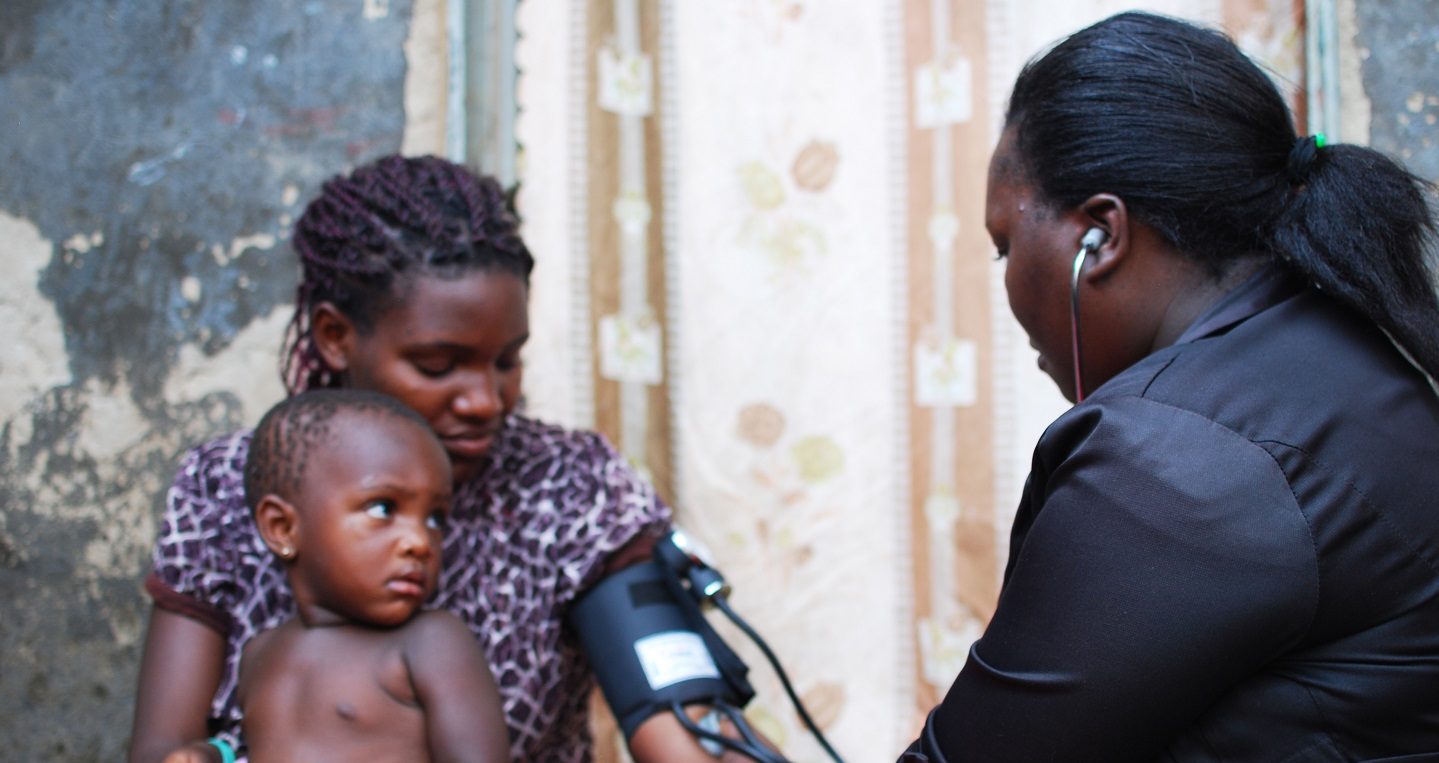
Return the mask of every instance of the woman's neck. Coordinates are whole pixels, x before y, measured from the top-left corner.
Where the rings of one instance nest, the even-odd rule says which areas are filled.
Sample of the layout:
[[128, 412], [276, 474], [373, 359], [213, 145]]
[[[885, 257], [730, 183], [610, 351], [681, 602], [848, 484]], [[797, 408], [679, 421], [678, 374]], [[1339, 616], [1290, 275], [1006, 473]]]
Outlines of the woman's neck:
[[1223, 274], [1216, 278], [1206, 273], [1198, 265], [1192, 265], [1192, 275], [1181, 280], [1166, 308], [1155, 333], [1152, 352], [1174, 344], [1187, 329], [1217, 301], [1244, 282], [1265, 265], [1265, 259], [1259, 256], [1246, 256], [1235, 261]]

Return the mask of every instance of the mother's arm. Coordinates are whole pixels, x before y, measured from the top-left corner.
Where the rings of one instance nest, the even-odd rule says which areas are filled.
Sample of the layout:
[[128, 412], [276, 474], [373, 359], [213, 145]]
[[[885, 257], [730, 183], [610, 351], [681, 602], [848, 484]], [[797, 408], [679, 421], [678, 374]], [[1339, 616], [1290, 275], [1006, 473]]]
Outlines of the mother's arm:
[[[629, 538], [604, 556], [600, 578], [651, 558], [657, 541], [670, 527], [670, 511], [657, 496], [653, 487], [634, 471], [602, 436], [591, 433], [588, 437], [588, 472], [596, 489], [593, 500], [578, 503], [598, 510], [584, 519], [585, 525], [606, 532], [629, 533]], [[629, 752], [635, 763], [703, 763], [752, 761], [733, 752], [726, 752], [721, 759], [710, 755], [670, 712], [659, 712], [640, 723], [628, 741]], [[582, 543], [610, 547], [592, 534], [577, 535]], [[740, 736], [728, 721], [723, 721], [720, 733], [738, 740]], [[697, 718], [709, 709], [703, 705], [692, 705], [687, 709], [692, 718]]]
[[[680, 721], [669, 712], [659, 712], [642, 722], [628, 741], [629, 752], [635, 763], [715, 763], [716, 759], [724, 763], [751, 761], [751, 759], [728, 750], [719, 759], [704, 750], [693, 735], [681, 725]], [[616, 572], [628, 566], [651, 558], [657, 538], [646, 535], [634, 539], [610, 556], [606, 564], [606, 574]], [[737, 740], [742, 738], [728, 721], [722, 721], [720, 733]], [[697, 704], [688, 707], [687, 712], [696, 721], [710, 708]]]
[[132, 763], [157, 763], [174, 750], [207, 738], [208, 709], [221, 680], [226, 646], [224, 637], [211, 627], [186, 616], [153, 606], [142, 658], [128, 760]]

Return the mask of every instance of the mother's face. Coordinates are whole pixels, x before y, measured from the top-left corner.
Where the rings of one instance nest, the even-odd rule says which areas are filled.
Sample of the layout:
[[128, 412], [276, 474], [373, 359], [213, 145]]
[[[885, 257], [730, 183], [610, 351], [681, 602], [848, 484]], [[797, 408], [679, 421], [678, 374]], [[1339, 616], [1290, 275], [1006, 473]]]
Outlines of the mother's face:
[[396, 303], [375, 317], [372, 330], [361, 332], [331, 305], [317, 306], [313, 320], [315, 342], [331, 368], [341, 373], [348, 386], [390, 394], [416, 411], [428, 421], [450, 457], [456, 483], [478, 474], [507, 417], [519, 402], [522, 371], [521, 350], [528, 337], [527, 286], [520, 277], [501, 271], [473, 270], [457, 277], [418, 276], [404, 285]]
[[985, 223], [999, 256], [1006, 260], [1005, 285], [1012, 313], [1029, 336], [1031, 346], [1039, 352], [1038, 366], [1054, 380], [1064, 397], [1075, 400], [1070, 328], [1070, 284], [1073, 262], [1084, 227], [1082, 215], [1050, 209], [1027, 180], [1015, 145], [1014, 130], [1006, 130], [992, 158], [988, 178]]

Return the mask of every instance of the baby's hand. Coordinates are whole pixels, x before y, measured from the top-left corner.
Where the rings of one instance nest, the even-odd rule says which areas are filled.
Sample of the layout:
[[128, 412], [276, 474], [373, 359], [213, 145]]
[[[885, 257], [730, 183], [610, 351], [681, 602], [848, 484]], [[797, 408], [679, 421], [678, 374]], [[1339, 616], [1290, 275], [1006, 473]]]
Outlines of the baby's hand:
[[175, 750], [166, 755], [161, 763], [220, 763], [221, 755], [215, 747], [205, 742], [193, 742]]

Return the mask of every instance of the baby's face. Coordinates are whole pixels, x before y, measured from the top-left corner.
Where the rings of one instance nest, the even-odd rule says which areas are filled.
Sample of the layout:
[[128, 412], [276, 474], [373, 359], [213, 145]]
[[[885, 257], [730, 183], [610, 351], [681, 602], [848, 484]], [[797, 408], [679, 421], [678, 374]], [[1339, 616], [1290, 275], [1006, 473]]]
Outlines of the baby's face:
[[448, 456], [428, 428], [396, 416], [370, 412], [344, 411], [336, 415], [327, 443], [310, 448], [298, 499], [301, 551], [290, 574], [301, 577], [314, 596], [314, 604], [347, 620], [385, 627], [398, 625], [410, 619], [435, 590], [440, 569], [443, 525], [450, 511], [451, 475]]

